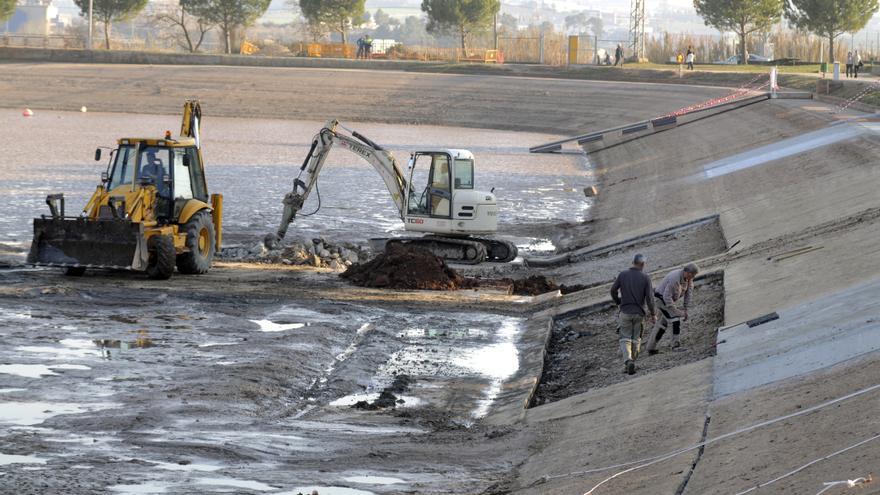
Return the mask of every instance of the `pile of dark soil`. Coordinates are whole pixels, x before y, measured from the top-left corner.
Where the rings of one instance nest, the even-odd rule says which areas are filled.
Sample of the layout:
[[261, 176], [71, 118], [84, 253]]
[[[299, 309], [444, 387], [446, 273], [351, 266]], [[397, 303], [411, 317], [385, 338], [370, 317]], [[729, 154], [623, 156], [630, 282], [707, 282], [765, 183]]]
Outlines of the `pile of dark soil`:
[[446, 262], [423, 247], [397, 244], [390, 244], [382, 254], [365, 263], [354, 264], [339, 276], [358, 286], [397, 289], [438, 290], [452, 290], [477, 287], [478, 281], [464, 277], [448, 266]]
[[566, 294], [587, 288], [582, 285], [558, 285], [552, 280], [540, 275], [535, 275], [524, 279], [510, 280], [513, 288], [512, 290], [513, 294], [522, 295], [534, 296], [553, 291], [560, 290], [562, 294]]
[[399, 403], [403, 403], [403, 400], [398, 398], [395, 394], [399, 394], [405, 392], [415, 380], [404, 374], [396, 376], [390, 385], [384, 388], [380, 393], [379, 397], [374, 402], [363, 401], [359, 401], [352, 405], [353, 408], [363, 410], [394, 409]]

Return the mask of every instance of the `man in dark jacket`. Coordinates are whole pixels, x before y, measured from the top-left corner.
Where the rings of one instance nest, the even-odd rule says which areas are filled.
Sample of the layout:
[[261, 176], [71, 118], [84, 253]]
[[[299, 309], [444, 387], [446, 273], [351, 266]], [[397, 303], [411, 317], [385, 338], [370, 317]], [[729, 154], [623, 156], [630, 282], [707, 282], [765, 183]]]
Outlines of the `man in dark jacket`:
[[644, 271], [645, 258], [642, 254], [637, 254], [630, 269], [620, 272], [610, 290], [612, 298], [619, 308], [618, 323], [619, 343], [625, 366], [625, 372], [631, 375], [635, 373], [634, 360], [638, 357], [646, 314], [653, 324], [656, 319], [652, 284], [650, 278]]
[[616, 49], [615, 52], [615, 60], [614, 65], [616, 66], [618, 65], [623, 66], [624, 51], [622, 45], [618, 44]]

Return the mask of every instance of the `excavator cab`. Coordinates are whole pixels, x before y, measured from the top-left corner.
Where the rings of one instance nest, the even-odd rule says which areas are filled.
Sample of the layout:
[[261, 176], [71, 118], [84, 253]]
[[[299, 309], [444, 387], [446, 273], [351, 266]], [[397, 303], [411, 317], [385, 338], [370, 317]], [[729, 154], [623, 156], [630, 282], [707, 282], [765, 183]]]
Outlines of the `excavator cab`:
[[494, 194], [474, 190], [474, 156], [466, 150], [415, 151], [410, 158], [406, 218], [406, 230], [426, 232], [440, 232], [452, 234], [485, 234], [494, 233], [497, 228], [497, 207]]
[[[101, 182], [79, 216], [65, 216], [63, 193], [47, 196], [50, 213], [34, 220], [34, 237], [27, 262], [34, 265], [64, 267], [68, 275], [82, 275], [87, 268], [107, 268], [145, 271], [151, 278], [168, 279], [176, 269], [182, 273], [205, 273], [210, 268], [214, 253], [220, 246], [222, 235], [222, 195], [214, 194], [209, 197], [204, 173], [199, 134], [200, 106], [197, 100], [189, 100], [185, 103], [181, 137], [173, 138], [168, 131], [163, 138], [125, 138], [118, 140], [116, 149], [111, 152], [107, 171], [101, 175]], [[102, 152], [98, 148], [94, 159], [100, 160]]]

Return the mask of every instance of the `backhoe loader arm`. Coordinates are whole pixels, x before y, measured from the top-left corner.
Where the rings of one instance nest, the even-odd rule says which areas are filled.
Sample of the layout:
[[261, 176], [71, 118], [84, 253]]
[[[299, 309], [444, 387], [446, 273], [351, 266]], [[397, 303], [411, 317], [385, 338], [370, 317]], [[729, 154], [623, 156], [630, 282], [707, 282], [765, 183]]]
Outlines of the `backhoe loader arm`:
[[285, 237], [288, 228], [305, 203], [317, 181], [326, 159], [333, 146], [337, 145], [359, 156], [371, 164], [383, 179], [401, 218], [404, 219], [405, 209], [406, 180], [393, 155], [382, 147], [355, 131], [349, 131], [352, 135], [342, 134], [337, 128], [342, 126], [334, 119], [324, 126], [313, 139], [310, 150], [300, 169], [300, 174], [293, 182], [293, 189], [285, 195], [282, 220], [276, 234], [269, 234], [265, 240], [266, 247], [273, 248]]
[[186, 100], [184, 105], [182, 121], [180, 133], [180, 137], [187, 137], [195, 139], [196, 147], [200, 147], [200, 136], [199, 138], [201, 119], [201, 110], [199, 100], [191, 99], [193, 100]]

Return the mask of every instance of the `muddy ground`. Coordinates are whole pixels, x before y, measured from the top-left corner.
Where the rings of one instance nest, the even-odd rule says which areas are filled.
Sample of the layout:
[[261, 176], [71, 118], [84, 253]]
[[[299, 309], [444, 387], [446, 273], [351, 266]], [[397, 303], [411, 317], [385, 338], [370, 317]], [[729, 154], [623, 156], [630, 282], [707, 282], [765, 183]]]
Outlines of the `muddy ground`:
[[[591, 389], [604, 387], [633, 378], [624, 372], [616, 332], [616, 308], [609, 306], [601, 310], [555, 321], [551, 334], [544, 370], [531, 406], [553, 402]], [[717, 328], [723, 324], [724, 309], [723, 284], [722, 278], [713, 276], [695, 283], [694, 295], [688, 321], [682, 323], [681, 340], [684, 351], [673, 351], [670, 347], [671, 327], [660, 341], [660, 353], [652, 356], [643, 351], [637, 360], [637, 376], [648, 374], [704, 359], [715, 354]], [[650, 324], [646, 323], [646, 329], [643, 340], [643, 350], [650, 332]]]
[[[62, 290], [36, 290], [3, 297], [0, 327], [4, 344], [0, 350], [0, 392], [4, 401], [0, 418], [5, 433], [0, 437], [0, 471], [4, 486], [16, 486], [16, 493], [141, 493], [185, 493], [217, 491], [295, 493], [302, 487], [319, 486], [319, 493], [471, 492], [512, 462], [512, 458], [479, 459], [483, 449], [495, 449], [507, 442], [506, 433], [491, 433], [476, 422], [489, 411], [500, 383], [518, 370], [515, 341], [522, 330], [522, 319], [489, 314], [385, 308], [317, 300], [292, 301], [231, 291], [209, 298], [155, 290], [123, 293], [89, 283], [88, 278]], [[401, 374], [411, 376], [411, 383], [397, 395], [394, 407], [367, 412], [351, 406], [362, 400], [372, 401]]]

